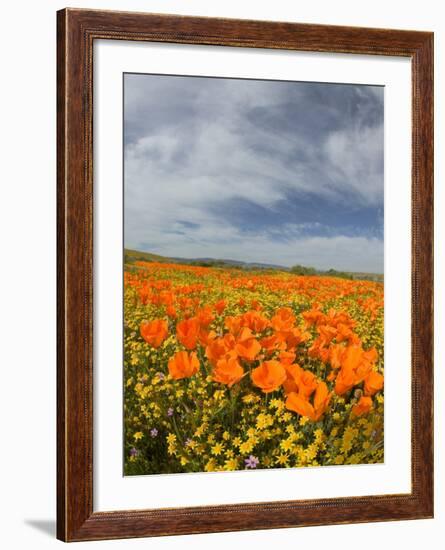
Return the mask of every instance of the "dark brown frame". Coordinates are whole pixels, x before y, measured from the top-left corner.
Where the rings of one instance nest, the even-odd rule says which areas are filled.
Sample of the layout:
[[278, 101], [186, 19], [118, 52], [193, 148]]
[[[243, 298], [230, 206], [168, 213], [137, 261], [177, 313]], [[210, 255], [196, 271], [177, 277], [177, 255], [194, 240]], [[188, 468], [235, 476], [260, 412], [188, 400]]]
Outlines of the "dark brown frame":
[[[65, 541], [85, 540], [292, 527], [297, 526], [427, 518], [433, 517], [433, 144], [433, 33], [426, 32], [222, 19], [134, 13], [65, 9], [57, 14], [58, 202], [58, 381], [57, 537]], [[97, 39], [168, 42], [323, 52], [336, 52], [410, 57], [412, 64], [412, 492], [404, 494], [182, 508], [107, 512], [93, 512], [93, 477], [92, 464], [93, 442], [93, 233], [92, 96], [93, 42]]]

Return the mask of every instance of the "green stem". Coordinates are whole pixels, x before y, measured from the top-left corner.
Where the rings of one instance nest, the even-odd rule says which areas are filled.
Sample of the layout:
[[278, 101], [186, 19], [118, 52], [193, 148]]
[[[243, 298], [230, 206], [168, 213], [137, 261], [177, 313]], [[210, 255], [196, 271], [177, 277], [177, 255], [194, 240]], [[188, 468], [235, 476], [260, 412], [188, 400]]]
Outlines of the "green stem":
[[235, 401], [233, 393], [231, 389], [229, 390], [231, 405], [231, 431], [233, 434], [234, 424], [234, 419], [235, 413], [234, 415], [235, 409]]
[[172, 418], [172, 422], [174, 430], [178, 438], [178, 439], [181, 443], [181, 444], [183, 443], [182, 438], [180, 435], [179, 431], [175, 418], [174, 414], [171, 418]]

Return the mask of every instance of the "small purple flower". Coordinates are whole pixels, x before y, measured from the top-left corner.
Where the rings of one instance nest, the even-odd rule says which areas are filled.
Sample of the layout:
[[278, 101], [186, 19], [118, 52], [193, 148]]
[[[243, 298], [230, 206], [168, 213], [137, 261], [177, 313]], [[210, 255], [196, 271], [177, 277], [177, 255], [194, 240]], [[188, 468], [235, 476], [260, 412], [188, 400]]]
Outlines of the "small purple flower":
[[185, 442], [185, 446], [189, 446], [191, 444], [192, 440], [191, 438], [187, 438]]
[[167, 416], [169, 417], [173, 416], [174, 412], [173, 408], [171, 407], [169, 407], [167, 411]]
[[155, 438], [158, 434], [158, 430], [155, 428], [154, 428], [150, 430], [150, 434], [152, 438]]
[[134, 457], [138, 455], [139, 453], [139, 452], [136, 448], [132, 447], [130, 450], [130, 456]]
[[249, 468], [253, 469], [256, 468], [259, 463], [259, 460], [255, 457], [252, 455], [250, 455], [248, 459], [245, 459], [246, 469]]
[[160, 380], [164, 380], [165, 378], [165, 374], [161, 372], [157, 372], [156, 374], [159, 379]]

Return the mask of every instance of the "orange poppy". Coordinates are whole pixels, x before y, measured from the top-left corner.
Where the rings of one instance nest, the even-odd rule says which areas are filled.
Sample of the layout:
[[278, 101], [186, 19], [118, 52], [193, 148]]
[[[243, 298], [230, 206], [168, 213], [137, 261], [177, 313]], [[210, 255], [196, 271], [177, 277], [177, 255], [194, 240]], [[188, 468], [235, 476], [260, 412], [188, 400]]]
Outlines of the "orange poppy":
[[141, 335], [146, 342], [154, 348], [158, 348], [168, 336], [168, 321], [161, 319], [156, 319], [152, 321], [143, 321], [140, 326], [140, 331]]
[[146, 305], [151, 298], [152, 294], [150, 289], [146, 286], [145, 286], [138, 290], [139, 298], [140, 300], [143, 305]]
[[172, 292], [170, 291], [162, 291], [159, 296], [160, 305], [161, 304], [166, 305], [164, 306], [172, 305], [174, 300], [174, 296]]
[[324, 341], [320, 336], [313, 341], [312, 346], [308, 350], [308, 356], [319, 359], [324, 363], [328, 362], [329, 356], [329, 348], [325, 348]]
[[200, 327], [199, 320], [195, 317], [190, 318], [182, 320], [177, 324], [176, 329], [177, 338], [182, 345], [188, 349], [192, 350], [196, 348]]
[[318, 421], [327, 409], [330, 402], [332, 396], [332, 392], [329, 392], [326, 383], [322, 381], [318, 383], [318, 385], [314, 395], [314, 420]]
[[313, 406], [304, 395], [291, 392], [288, 396], [285, 405], [287, 409], [296, 412], [301, 415], [307, 417], [316, 422], [322, 417], [328, 406], [331, 398], [331, 394], [324, 382], [318, 382], [314, 397], [314, 401]]
[[269, 353], [271, 353], [277, 349], [284, 350], [286, 349], [286, 345], [284, 341], [279, 337], [275, 334], [262, 338], [260, 341], [261, 346]]
[[378, 354], [376, 349], [373, 347], [366, 351], [364, 351], [364, 359], [369, 362], [371, 363], [375, 363], [376, 362], [378, 358]]
[[205, 307], [197, 311], [196, 316], [198, 320], [200, 325], [204, 327], [208, 327], [212, 322], [214, 318], [214, 316], [210, 307], [209, 306], [205, 306]]
[[218, 360], [216, 367], [213, 371], [212, 376], [213, 380], [227, 385], [230, 387], [237, 382], [243, 377], [244, 373], [243, 369], [239, 363], [236, 357], [228, 353], [226, 356]]
[[234, 336], [237, 342], [241, 342], [246, 341], [254, 337], [252, 331], [247, 327], [241, 327], [238, 332], [234, 333], [233, 335], [231, 334], [230, 336]]
[[286, 366], [287, 378], [284, 388], [287, 393], [292, 392], [296, 392], [304, 398], [308, 398], [313, 393], [317, 387], [317, 380], [315, 376], [312, 372], [302, 369], [297, 363], [292, 365]]
[[354, 371], [351, 369], [342, 368], [339, 372], [336, 379], [335, 384], [335, 391], [338, 395], [342, 395], [351, 389], [354, 385]]
[[298, 328], [294, 328], [284, 333], [280, 333], [286, 341], [287, 346], [288, 350], [294, 349], [301, 343], [305, 342], [310, 338], [310, 334], [307, 332], [303, 332]]
[[305, 320], [307, 326], [316, 325], [317, 325], [322, 322], [325, 317], [325, 316], [322, 311], [316, 308], [313, 308], [313, 309], [303, 312], [302, 315]]
[[337, 335], [337, 329], [333, 327], [326, 325], [319, 325], [317, 328], [318, 333], [319, 333], [322, 344], [324, 346], [328, 345]]
[[284, 365], [290, 365], [295, 361], [296, 357], [296, 353], [287, 351], [281, 351], [279, 358], [280, 362]]
[[216, 336], [216, 335], [215, 331], [211, 330], [207, 330], [203, 327], [201, 326], [198, 333], [198, 339], [199, 343], [203, 346], [207, 346]]
[[360, 416], [368, 413], [372, 408], [373, 402], [372, 403], [372, 398], [367, 396], [361, 396], [357, 404], [352, 407], [351, 414], [352, 414], [356, 416]]
[[347, 325], [343, 324], [339, 324], [338, 327], [338, 333], [336, 338], [337, 342], [345, 341], [349, 341], [352, 344], [358, 345], [360, 344], [360, 340], [359, 338]]
[[233, 334], [228, 333], [223, 336], [223, 341], [227, 351], [231, 351], [234, 350], [236, 344], [236, 340]]
[[261, 346], [255, 338], [251, 338], [246, 340], [241, 341], [236, 344], [235, 349], [238, 355], [244, 359], [248, 361], [253, 361], [257, 356], [261, 350]]
[[311, 372], [307, 370], [302, 369], [298, 381], [299, 393], [305, 397], [309, 397], [314, 391], [317, 387], [317, 381], [315, 375]]
[[330, 348], [329, 349], [329, 361], [333, 369], [339, 369], [341, 366], [342, 359], [346, 349], [343, 345], [337, 344], [331, 344]]
[[277, 361], [272, 360], [270, 361], [266, 361], [252, 371], [251, 376], [254, 385], [260, 388], [265, 393], [269, 393], [277, 389], [286, 379], [286, 371], [283, 365]]
[[294, 392], [298, 393], [299, 388], [298, 383], [302, 371], [301, 367], [297, 364], [290, 364], [282, 363], [285, 367], [286, 373], [286, 379], [283, 384], [284, 391], [287, 394]]
[[246, 284], [246, 287], [251, 290], [254, 290], [255, 288], [255, 284], [252, 280], [248, 280]]
[[373, 364], [377, 358], [377, 353], [375, 349], [365, 351], [359, 346], [348, 346], [340, 358], [341, 368], [337, 376], [335, 387], [335, 392], [339, 395], [344, 394], [354, 386], [362, 382], [372, 371]]
[[287, 397], [285, 404], [286, 408], [295, 412], [303, 416], [310, 418], [313, 414], [313, 408], [311, 404], [303, 397], [299, 395], [295, 392], [291, 392]]
[[377, 359], [377, 353], [374, 347], [367, 351], [363, 351], [362, 359], [355, 371], [355, 383], [357, 384], [363, 381], [369, 374], [372, 371], [373, 365]]
[[233, 335], [227, 334], [222, 338], [214, 338], [210, 340], [206, 348], [205, 354], [211, 364], [216, 367], [218, 361], [230, 351], [235, 356], [234, 348], [236, 343]]
[[240, 331], [241, 327], [242, 318], [239, 316], [227, 316], [224, 321], [225, 326], [232, 334], [236, 334]]
[[243, 314], [242, 319], [242, 324], [247, 327], [253, 331], [257, 333], [264, 331], [270, 324], [269, 320], [258, 312], [259, 311], [251, 310]]
[[281, 332], [283, 331], [287, 331], [292, 329], [295, 322], [295, 316], [293, 312], [290, 308], [283, 307], [278, 310], [271, 320], [272, 327], [277, 331]]
[[354, 371], [359, 367], [363, 359], [363, 349], [358, 346], [348, 346], [344, 355], [342, 359], [342, 367], [346, 369]]
[[179, 300], [179, 304], [181, 308], [181, 310], [185, 311], [186, 310], [190, 310], [193, 306], [193, 302], [190, 298], [186, 297], [181, 297]]
[[371, 396], [382, 389], [384, 383], [384, 379], [383, 375], [375, 371], [371, 371], [365, 379], [364, 388], [365, 394]]
[[168, 365], [168, 369], [171, 376], [174, 380], [177, 380], [190, 377], [197, 373], [200, 367], [199, 361], [195, 352], [189, 353], [185, 351], [179, 351], [169, 360]]
[[175, 307], [172, 305], [168, 305], [166, 309], [166, 312], [168, 316], [172, 319], [176, 319], [177, 317], [177, 313]]
[[226, 302], [223, 300], [219, 300], [215, 305], [215, 309], [220, 316], [224, 310], [226, 306]]

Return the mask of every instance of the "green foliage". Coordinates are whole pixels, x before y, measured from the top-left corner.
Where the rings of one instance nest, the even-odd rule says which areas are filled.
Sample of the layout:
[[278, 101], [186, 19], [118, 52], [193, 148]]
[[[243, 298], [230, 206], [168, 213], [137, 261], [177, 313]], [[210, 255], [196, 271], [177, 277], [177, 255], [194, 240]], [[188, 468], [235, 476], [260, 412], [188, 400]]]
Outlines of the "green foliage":
[[338, 271], [334, 269], [330, 269], [327, 271], [317, 270], [313, 267], [309, 267], [297, 264], [290, 268], [290, 273], [300, 276], [308, 276], [315, 275], [335, 277], [344, 279], [353, 280], [354, 278], [353, 274], [349, 272]]
[[124, 259], [125, 263], [133, 263], [137, 261], [152, 262], [168, 262], [169, 260], [168, 258], [151, 253], [134, 250], [128, 249], [124, 249]]
[[316, 275], [317, 271], [312, 267], [308, 267], [300, 265], [296, 265], [291, 267], [290, 272], [297, 275]]
[[326, 275], [334, 277], [346, 279], [351, 280], [353, 279], [353, 275], [350, 273], [346, 272], [338, 271], [334, 269], [329, 269], [326, 273]]

